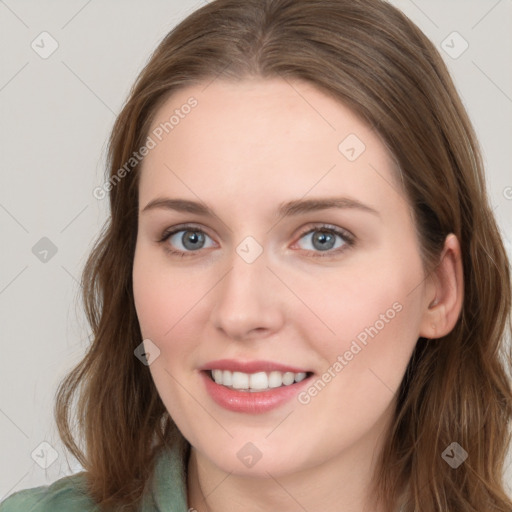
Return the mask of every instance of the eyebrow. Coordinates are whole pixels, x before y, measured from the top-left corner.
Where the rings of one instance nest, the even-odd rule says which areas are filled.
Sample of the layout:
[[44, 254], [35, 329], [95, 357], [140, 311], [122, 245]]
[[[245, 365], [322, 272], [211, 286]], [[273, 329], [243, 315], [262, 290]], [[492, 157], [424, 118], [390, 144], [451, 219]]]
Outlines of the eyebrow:
[[[379, 212], [373, 208], [355, 199], [343, 197], [328, 197], [330, 198], [306, 199], [294, 200], [281, 204], [277, 211], [277, 217], [288, 217], [316, 211], [334, 208], [343, 209], [354, 209], [375, 215], [380, 217]], [[211, 208], [203, 203], [184, 199], [160, 198], [156, 198], [148, 203], [142, 210], [141, 213], [156, 209], [164, 209], [190, 213], [205, 216], [216, 217]]]

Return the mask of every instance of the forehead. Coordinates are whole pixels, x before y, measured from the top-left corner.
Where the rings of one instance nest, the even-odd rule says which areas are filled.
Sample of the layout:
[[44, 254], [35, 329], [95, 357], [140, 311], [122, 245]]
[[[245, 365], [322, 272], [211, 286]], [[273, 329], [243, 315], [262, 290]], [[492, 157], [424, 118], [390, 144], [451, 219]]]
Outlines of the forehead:
[[395, 195], [399, 189], [393, 159], [377, 134], [352, 111], [343, 104], [307, 82], [259, 78], [237, 81], [216, 80], [183, 88], [173, 93], [156, 112], [149, 133], [155, 145], [143, 161], [140, 192], [143, 198], [156, 194], [162, 188], [185, 190], [187, 186], [195, 191], [206, 191], [210, 194], [219, 193], [221, 197], [236, 197], [264, 191], [270, 200], [277, 190], [289, 192], [290, 196], [302, 197], [310, 190], [320, 193], [331, 192], [343, 185], [341, 192], [360, 194], [361, 188], [390, 187], [396, 189], [387, 192]]
[[[323, 92], [308, 82], [296, 80], [250, 78], [239, 81], [216, 80], [182, 88], [174, 92], [156, 112], [149, 133], [161, 130], [163, 138], [177, 142], [200, 143], [244, 140], [253, 145], [272, 146], [271, 135], [287, 136], [290, 142], [297, 141], [313, 144], [324, 143], [322, 150], [337, 150], [337, 144], [343, 136], [352, 133], [357, 134], [362, 141], [373, 146], [379, 136], [351, 110], [339, 101]], [[188, 106], [192, 103], [196, 103], [192, 109]], [[285, 141], [280, 138], [281, 146]]]

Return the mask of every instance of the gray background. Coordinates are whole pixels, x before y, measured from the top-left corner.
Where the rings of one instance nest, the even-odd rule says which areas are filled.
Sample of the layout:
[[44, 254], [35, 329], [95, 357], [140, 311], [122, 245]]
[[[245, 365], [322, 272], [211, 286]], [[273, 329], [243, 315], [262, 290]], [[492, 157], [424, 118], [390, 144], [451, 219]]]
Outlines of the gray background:
[[[107, 200], [95, 200], [91, 191], [103, 182], [105, 148], [110, 129], [134, 79], [161, 38], [180, 20], [204, 3], [200, 1], [154, 0], [143, 2], [106, 0], [46, 0], [42, 1], [0, 0], [0, 109], [1, 128], [0, 219], [2, 242], [0, 269], [1, 374], [0, 403], [0, 499], [20, 489], [49, 483], [81, 468], [70, 456], [67, 461], [52, 418], [53, 398], [58, 382], [85, 351], [89, 332], [78, 301], [80, 275], [86, 256], [106, 216]], [[479, 136], [485, 158], [491, 202], [512, 256], [512, 69], [510, 62], [512, 43], [512, 0], [439, 1], [395, 0], [391, 2], [403, 10], [436, 43], [448, 65]], [[46, 30], [58, 44], [57, 50], [45, 60], [30, 46], [34, 40], [39, 52], [51, 50], [50, 39], [37, 37]], [[506, 480], [512, 483], [512, 464], [509, 458]], [[58, 251], [53, 255], [47, 241], [39, 242], [45, 236]], [[464, 39], [451, 35], [456, 30]], [[469, 46], [460, 56], [466, 40]], [[51, 465], [52, 455], [59, 457]]]

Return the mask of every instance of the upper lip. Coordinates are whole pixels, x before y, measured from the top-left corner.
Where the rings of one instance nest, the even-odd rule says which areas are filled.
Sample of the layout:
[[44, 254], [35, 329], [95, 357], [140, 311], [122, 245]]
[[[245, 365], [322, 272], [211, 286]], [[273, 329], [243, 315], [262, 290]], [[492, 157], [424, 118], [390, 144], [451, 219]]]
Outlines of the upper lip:
[[219, 360], [211, 361], [198, 368], [201, 370], [211, 370], [216, 369], [223, 370], [236, 371], [246, 373], [269, 372], [274, 371], [300, 373], [303, 372], [308, 373], [308, 370], [303, 369], [285, 364], [264, 360], [243, 361], [231, 359], [223, 359]]

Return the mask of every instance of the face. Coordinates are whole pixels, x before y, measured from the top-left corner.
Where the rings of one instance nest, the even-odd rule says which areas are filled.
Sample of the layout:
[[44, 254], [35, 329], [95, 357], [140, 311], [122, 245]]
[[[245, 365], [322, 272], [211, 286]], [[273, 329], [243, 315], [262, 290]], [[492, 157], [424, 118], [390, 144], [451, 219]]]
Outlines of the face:
[[[395, 396], [422, 328], [426, 301], [424, 273], [410, 208], [401, 190], [392, 159], [377, 134], [346, 107], [306, 82], [252, 79], [235, 83], [217, 79], [209, 85], [192, 86], [174, 93], [157, 112], [149, 135], [155, 144], [142, 164], [139, 193], [139, 227], [133, 270], [135, 304], [146, 348], [157, 355], [149, 367], [158, 392], [173, 420], [198, 453], [216, 467], [239, 474], [277, 476], [304, 470], [345, 455], [358, 461], [365, 452], [370, 458], [380, 436], [392, 418]], [[180, 114], [171, 129], [161, 130], [178, 108]], [[191, 96], [198, 102], [193, 108], [183, 108]]]

